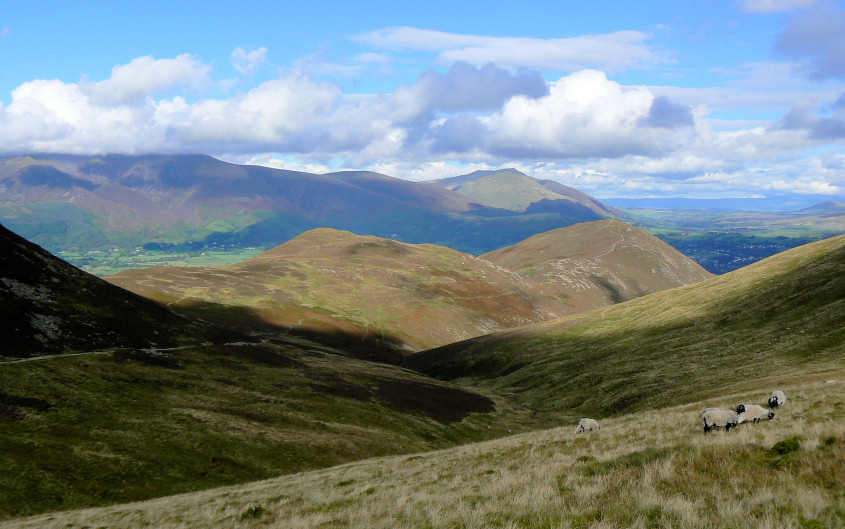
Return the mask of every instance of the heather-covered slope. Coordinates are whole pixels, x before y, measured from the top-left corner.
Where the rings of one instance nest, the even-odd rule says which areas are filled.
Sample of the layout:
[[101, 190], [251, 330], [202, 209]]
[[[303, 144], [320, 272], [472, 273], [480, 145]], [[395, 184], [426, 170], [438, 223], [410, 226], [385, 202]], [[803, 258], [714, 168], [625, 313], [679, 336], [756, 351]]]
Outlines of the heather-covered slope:
[[336, 330], [377, 339], [413, 352], [492, 332], [558, 317], [702, 279], [710, 276], [694, 263], [650, 235], [614, 220], [573, 226], [570, 232], [552, 231], [493, 254], [491, 261], [434, 245], [411, 245], [391, 240], [326, 229], [313, 230], [245, 262], [221, 268], [158, 268], [124, 271], [107, 279], [132, 291], [206, 317], [214, 316], [208, 305], [246, 307], [272, 325], [313, 330]]
[[482, 259], [447, 248], [433, 245], [412, 245], [391, 240], [328, 229], [311, 231], [245, 262], [221, 268], [156, 268], [126, 271], [107, 278], [110, 282], [132, 291], [170, 304], [182, 310], [204, 310], [202, 302], [248, 308], [272, 325], [318, 330], [339, 330], [364, 336], [376, 337], [403, 349], [420, 350], [497, 330], [544, 320], [566, 313], [564, 304], [537, 291], [533, 282]]
[[481, 255], [486, 259], [541, 284], [546, 294], [565, 301], [571, 306], [570, 312], [579, 312], [613, 303], [617, 303], [655, 292], [700, 281], [713, 276], [681, 253], [643, 230], [618, 221], [609, 219], [562, 228], [536, 235], [514, 245]]

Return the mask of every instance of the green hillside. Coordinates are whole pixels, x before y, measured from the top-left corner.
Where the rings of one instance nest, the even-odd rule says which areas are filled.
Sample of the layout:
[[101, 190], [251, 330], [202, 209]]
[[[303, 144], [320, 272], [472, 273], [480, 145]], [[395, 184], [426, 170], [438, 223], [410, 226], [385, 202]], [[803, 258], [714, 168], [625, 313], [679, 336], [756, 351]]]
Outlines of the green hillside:
[[513, 395], [521, 404], [552, 420], [570, 420], [580, 415], [610, 416], [624, 412], [693, 401], [740, 387], [752, 380], [845, 367], [845, 235], [796, 248], [742, 269], [699, 283], [661, 292], [616, 305], [507, 332], [498, 333], [412, 355], [404, 365], [436, 377]]
[[766, 398], [762, 390], [723, 394], [716, 399], [602, 420], [600, 431], [576, 436], [573, 424], [435, 452], [372, 459], [328, 469], [138, 503], [52, 514], [0, 524], [8, 529], [30, 529], [166, 527], [172, 529], [274, 528], [305, 529], [336, 527], [379, 529], [413, 528], [522, 529], [553, 528], [616, 528], [811, 529], [845, 527], [845, 423], [842, 419], [844, 371], [838, 371], [838, 380], [795, 380], [782, 386], [791, 399], [771, 423], [745, 424], [730, 433], [702, 434], [698, 416], [702, 407], [717, 404], [724, 406]]
[[230, 343], [169, 350], [119, 349], [102, 353], [0, 364], [0, 519], [48, 511], [137, 500], [255, 480], [381, 455], [434, 449], [499, 435], [519, 421], [507, 403], [390, 366], [351, 358], [343, 351], [298, 338], [278, 338], [275, 344]]
[[544, 199], [555, 200], [566, 199], [575, 203], [574, 199], [565, 197], [545, 188], [536, 180], [518, 171], [511, 169], [497, 171], [467, 182], [459, 184], [449, 185], [447, 188], [478, 201], [483, 204], [515, 211], [525, 211], [530, 204]]

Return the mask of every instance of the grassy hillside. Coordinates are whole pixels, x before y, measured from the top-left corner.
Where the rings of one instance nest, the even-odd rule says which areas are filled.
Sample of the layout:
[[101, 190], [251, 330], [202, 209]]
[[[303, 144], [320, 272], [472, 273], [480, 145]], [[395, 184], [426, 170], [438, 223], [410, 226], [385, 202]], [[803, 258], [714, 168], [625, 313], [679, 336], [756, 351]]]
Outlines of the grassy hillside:
[[516, 170], [508, 169], [509, 170], [496, 171], [466, 182], [448, 185], [447, 188], [487, 205], [518, 211], [524, 211], [532, 203], [545, 199], [556, 200], [566, 199], [575, 203], [574, 199], [562, 196], [544, 187], [536, 180]]
[[[4, 523], [6, 529], [83, 527], [135, 528], [148, 526], [181, 529], [283, 527], [293, 529], [327, 527], [386, 528], [508, 528], [512, 529], [618, 527], [731, 528], [829, 528], [845, 526], [845, 423], [842, 419], [844, 371], [837, 372], [837, 380], [826, 383], [816, 377], [745, 379], [746, 385], [760, 387], [688, 405], [643, 412], [602, 421], [602, 430], [586, 435], [574, 435], [574, 424], [436, 452], [374, 459], [323, 470], [140, 503], [47, 515]], [[772, 422], [742, 425], [738, 430], [703, 435], [698, 418], [701, 407], [717, 404], [724, 406], [764, 399], [773, 382], [786, 391], [790, 399]]]
[[700, 266], [670, 246], [644, 231], [618, 221], [609, 219], [566, 227], [536, 235], [514, 245], [481, 255], [481, 257], [541, 284], [544, 292], [567, 303], [574, 313], [631, 299], [654, 292], [700, 281], [713, 276]]
[[532, 282], [482, 259], [447, 248], [433, 245], [413, 245], [329, 229], [311, 231], [245, 262], [221, 268], [161, 268], [127, 271], [108, 278], [110, 282], [139, 294], [165, 302], [176, 308], [212, 318], [214, 314], [206, 309], [207, 303], [249, 308], [271, 325], [317, 330], [339, 330], [364, 336], [373, 336], [406, 351], [424, 349], [497, 330], [546, 319], [567, 313], [565, 304], [539, 292]]
[[581, 314], [462, 342], [411, 356], [404, 365], [431, 375], [513, 395], [519, 402], [551, 420], [569, 420], [582, 415], [610, 416], [624, 412], [699, 400], [715, 393], [732, 391], [752, 378], [845, 367], [845, 235], [797, 248], [736, 271], [709, 280]]
[[109, 353], [66, 356], [0, 364], [0, 510], [0, 519], [48, 511], [137, 500], [271, 477], [380, 455], [434, 449], [500, 434], [523, 420], [505, 400], [469, 391], [390, 366], [349, 358], [345, 353], [307, 340], [290, 338], [271, 344], [232, 343], [167, 350], [118, 349]]

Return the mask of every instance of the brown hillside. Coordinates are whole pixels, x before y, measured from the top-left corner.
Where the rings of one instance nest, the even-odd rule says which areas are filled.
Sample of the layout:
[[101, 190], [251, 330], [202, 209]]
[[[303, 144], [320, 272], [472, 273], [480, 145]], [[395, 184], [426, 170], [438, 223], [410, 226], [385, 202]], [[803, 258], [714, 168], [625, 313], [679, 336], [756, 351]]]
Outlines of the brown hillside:
[[615, 220], [602, 220], [558, 229], [533, 236], [520, 243], [482, 255], [486, 259], [541, 284], [543, 292], [550, 296], [566, 301], [570, 308], [569, 312], [579, 312], [606, 305], [625, 301], [651, 293], [700, 281], [714, 276], [699, 265], [670, 246], [643, 230]]
[[315, 331], [337, 331], [377, 340], [403, 351], [417, 351], [602, 306], [709, 277], [709, 273], [662, 242], [640, 230], [615, 221], [602, 221], [549, 232], [480, 258], [441, 246], [422, 244], [416, 245], [325, 228], [311, 231], [243, 263], [219, 268], [156, 268], [122, 272], [107, 279], [113, 283], [134, 292], [208, 318], [231, 318], [234, 306], [258, 315], [269, 325]]
[[108, 278], [110, 282], [132, 291], [187, 310], [203, 308], [209, 304], [249, 308], [271, 325], [316, 330], [337, 330], [382, 338], [405, 350], [420, 350], [504, 329], [553, 318], [566, 313], [565, 305], [539, 292], [532, 281], [477, 257], [440, 246], [424, 244], [416, 245], [329, 229], [316, 229], [242, 263], [222, 268], [159, 268], [126, 271]]

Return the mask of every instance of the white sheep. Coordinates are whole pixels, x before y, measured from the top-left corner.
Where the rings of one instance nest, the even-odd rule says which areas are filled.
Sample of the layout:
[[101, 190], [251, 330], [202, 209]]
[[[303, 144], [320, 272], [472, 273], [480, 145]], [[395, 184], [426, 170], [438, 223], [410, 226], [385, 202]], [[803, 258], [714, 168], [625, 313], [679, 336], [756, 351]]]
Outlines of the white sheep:
[[737, 413], [733, 410], [707, 409], [702, 414], [702, 422], [705, 433], [709, 433], [712, 428], [717, 427], [723, 427], [728, 431], [737, 425], [739, 417]]
[[762, 419], [773, 420], [775, 413], [772, 411], [764, 409], [763, 407], [755, 404], [741, 404], [736, 407], [736, 412], [739, 416], [739, 424], [746, 422], [751, 421], [755, 424], [759, 423]]
[[577, 434], [581, 433], [600, 429], [600, 425], [598, 424], [596, 420], [589, 418], [581, 418], [576, 428], [575, 433]]
[[782, 405], [786, 402], [786, 397], [784, 392], [779, 390], [774, 390], [771, 395], [768, 401], [768, 406], [771, 408], [776, 408]]

